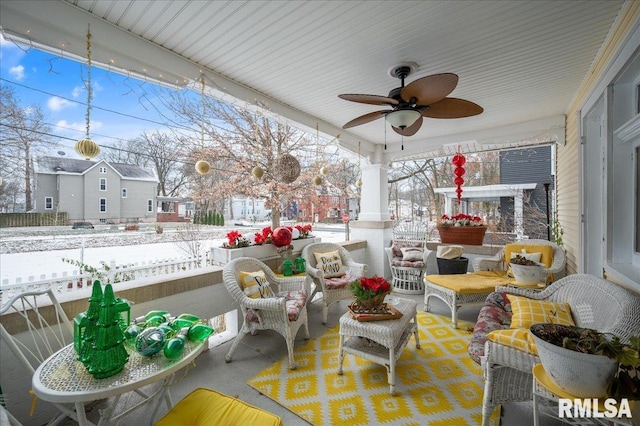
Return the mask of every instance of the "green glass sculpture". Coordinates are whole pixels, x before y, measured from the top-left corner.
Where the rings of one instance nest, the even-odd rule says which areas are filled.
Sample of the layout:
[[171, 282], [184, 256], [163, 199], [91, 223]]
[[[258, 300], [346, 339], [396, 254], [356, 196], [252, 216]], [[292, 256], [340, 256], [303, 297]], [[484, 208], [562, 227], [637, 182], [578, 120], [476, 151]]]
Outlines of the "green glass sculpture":
[[190, 341], [199, 342], [203, 341], [209, 337], [213, 333], [214, 329], [203, 323], [196, 323], [189, 328], [187, 333], [187, 337]]
[[135, 344], [136, 351], [145, 356], [151, 356], [157, 353], [163, 349], [165, 342], [165, 335], [161, 329], [157, 327], [151, 327], [144, 330], [136, 337]]
[[306, 262], [304, 258], [300, 257], [299, 257], [295, 259], [295, 268], [298, 274], [306, 271]]
[[112, 376], [120, 372], [128, 361], [129, 357], [124, 345], [124, 333], [120, 325], [121, 311], [121, 307], [117, 305], [116, 299], [111, 284], [105, 286], [98, 319], [96, 326], [95, 335], [91, 350], [87, 357], [86, 366], [89, 371], [96, 379], [100, 379]]
[[283, 275], [286, 276], [292, 276], [293, 274], [293, 264], [291, 260], [289, 259], [285, 259], [282, 265]]
[[164, 351], [163, 349], [164, 356], [168, 359], [174, 359], [179, 357], [182, 353], [187, 338], [188, 328], [187, 327], [181, 329], [179, 333], [174, 337], [169, 340], [164, 346]]
[[93, 285], [91, 297], [89, 299], [89, 307], [87, 311], [78, 315], [74, 320], [74, 347], [78, 355], [78, 359], [85, 364], [91, 352], [100, 311], [103, 297], [102, 287], [100, 281], [96, 280]]

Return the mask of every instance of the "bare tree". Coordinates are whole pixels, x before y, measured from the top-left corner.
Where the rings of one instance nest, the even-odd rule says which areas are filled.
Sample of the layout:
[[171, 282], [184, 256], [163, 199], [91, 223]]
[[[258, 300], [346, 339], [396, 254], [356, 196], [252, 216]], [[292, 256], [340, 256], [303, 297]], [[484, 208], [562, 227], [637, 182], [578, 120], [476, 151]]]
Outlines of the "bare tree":
[[0, 86], [0, 141], [0, 175], [10, 183], [14, 179], [25, 196], [25, 211], [32, 211], [32, 157], [44, 153], [46, 148], [54, 148], [55, 144], [48, 135], [50, 131], [41, 109], [37, 106], [21, 107], [19, 100], [12, 89], [6, 86]]

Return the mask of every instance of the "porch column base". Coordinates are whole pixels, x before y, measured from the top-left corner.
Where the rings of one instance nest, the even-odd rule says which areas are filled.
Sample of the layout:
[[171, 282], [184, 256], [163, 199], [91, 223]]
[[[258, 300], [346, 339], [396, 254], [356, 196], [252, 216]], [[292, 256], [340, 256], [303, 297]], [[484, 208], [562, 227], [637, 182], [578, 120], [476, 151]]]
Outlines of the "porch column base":
[[375, 275], [384, 277], [391, 281], [391, 273], [388, 260], [384, 251], [384, 247], [390, 246], [393, 235], [393, 229], [394, 221], [388, 220], [379, 221], [367, 220], [358, 220], [350, 222], [351, 234], [351, 238], [361, 240], [366, 240], [367, 244], [366, 257], [365, 262], [368, 266], [367, 276], [371, 276]]

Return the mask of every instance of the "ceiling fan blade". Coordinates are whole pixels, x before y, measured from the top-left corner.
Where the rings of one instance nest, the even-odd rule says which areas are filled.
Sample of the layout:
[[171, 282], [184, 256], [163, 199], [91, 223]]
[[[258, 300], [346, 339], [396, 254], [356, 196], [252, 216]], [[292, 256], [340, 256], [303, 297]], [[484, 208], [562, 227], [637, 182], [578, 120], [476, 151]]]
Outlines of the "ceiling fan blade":
[[413, 136], [420, 128], [423, 122], [423, 118], [419, 117], [414, 124], [404, 129], [392, 126], [392, 129], [397, 133], [404, 136]]
[[480, 106], [470, 101], [456, 98], [445, 98], [430, 105], [427, 109], [420, 111], [422, 116], [426, 117], [443, 119], [452, 118], [462, 118], [477, 115], [483, 112], [483, 108]]
[[458, 81], [458, 75], [451, 73], [442, 73], [428, 76], [415, 80], [402, 89], [401, 94], [402, 99], [408, 102], [415, 97], [417, 105], [429, 105], [443, 99], [453, 91], [457, 85]]
[[350, 121], [341, 127], [344, 129], [368, 123], [377, 119], [383, 116], [390, 111], [386, 110], [380, 110], [360, 116]]
[[342, 94], [337, 96], [343, 99], [354, 102], [376, 105], [398, 105], [399, 101], [395, 99], [383, 96], [376, 95], [360, 94]]

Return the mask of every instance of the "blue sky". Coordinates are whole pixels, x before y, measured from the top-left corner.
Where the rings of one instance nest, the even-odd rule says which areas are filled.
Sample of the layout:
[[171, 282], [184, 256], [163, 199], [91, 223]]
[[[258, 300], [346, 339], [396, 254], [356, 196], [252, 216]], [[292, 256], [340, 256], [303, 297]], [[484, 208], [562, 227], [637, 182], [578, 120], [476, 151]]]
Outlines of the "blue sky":
[[[24, 107], [38, 105], [42, 110], [54, 134], [72, 140], [58, 139], [61, 147], [53, 150], [52, 154], [59, 150], [64, 151], [70, 158], [80, 158], [73, 149], [75, 141], [84, 137], [86, 130], [86, 123], [85, 119], [87, 94], [85, 83], [87, 72], [86, 62], [82, 63], [0, 39], [0, 65], [1, 85], [12, 88], [19, 99], [20, 105]], [[93, 90], [90, 135], [93, 140], [102, 146], [112, 145], [117, 139], [133, 139], [145, 131], [152, 131], [162, 129], [162, 125], [144, 120], [159, 122], [163, 121], [153, 107], [161, 108], [161, 104], [155, 98], [158, 87], [152, 84], [94, 66], [91, 69], [91, 83]]]

